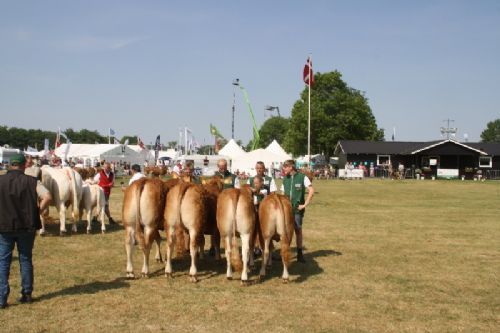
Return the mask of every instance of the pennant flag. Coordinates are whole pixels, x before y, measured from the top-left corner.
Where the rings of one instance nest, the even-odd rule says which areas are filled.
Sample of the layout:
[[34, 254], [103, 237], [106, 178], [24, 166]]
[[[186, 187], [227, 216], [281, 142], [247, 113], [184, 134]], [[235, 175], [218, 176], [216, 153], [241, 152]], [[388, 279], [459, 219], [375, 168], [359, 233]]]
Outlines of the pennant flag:
[[118, 141], [120, 140], [117, 140], [115, 137], [114, 140], [114, 144], [122, 144]]
[[110, 128], [109, 129], [109, 136], [114, 136], [116, 134], [114, 130]]
[[154, 150], [155, 152], [155, 160], [157, 160], [159, 155], [159, 152], [161, 148], [160, 137], [160, 135], [159, 134], [156, 138]]
[[310, 86], [314, 85], [314, 75], [312, 66], [312, 62], [310, 58], [309, 56], [304, 67], [303, 74], [303, 79], [306, 84]]
[[57, 148], [61, 145], [60, 138], [60, 128], [58, 128], [58, 131], [56, 135], [55, 146], [55, 148]]
[[393, 127], [392, 141], [396, 140], [395, 139], [396, 133], [395, 127]]
[[137, 143], [141, 149], [145, 149], [145, 146], [143, 142], [140, 138], [141, 137], [137, 137]]
[[211, 135], [214, 135], [212, 136], [223, 138], [223, 136], [214, 125], [210, 124], [210, 131]]

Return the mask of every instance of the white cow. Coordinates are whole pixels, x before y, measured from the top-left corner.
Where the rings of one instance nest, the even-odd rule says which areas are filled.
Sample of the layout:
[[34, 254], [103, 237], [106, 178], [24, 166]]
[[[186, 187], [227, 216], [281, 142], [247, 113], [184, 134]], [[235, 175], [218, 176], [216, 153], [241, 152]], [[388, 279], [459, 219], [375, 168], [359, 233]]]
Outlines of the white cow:
[[104, 212], [105, 204], [105, 198], [103, 189], [99, 185], [95, 184], [91, 184], [84, 182], [82, 189], [82, 197], [80, 203], [79, 220], [81, 220], [83, 213], [84, 208], [87, 216], [88, 225], [87, 223], [87, 233], [89, 234], [91, 231], [91, 224], [93, 216], [94, 207], [101, 223], [101, 230], [103, 234], [106, 230], [104, 222], [105, 210]]
[[[71, 204], [73, 209], [72, 211], [73, 223], [72, 231], [76, 233], [76, 218], [79, 214], [79, 206], [82, 195], [82, 179], [80, 175], [68, 166], [61, 169], [45, 166], [41, 168], [42, 172], [42, 183], [49, 191], [52, 196], [52, 200], [51, 205], [56, 207], [59, 213], [60, 221], [60, 234], [63, 235], [66, 233], [66, 210]], [[45, 219], [42, 215], [42, 229], [39, 231], [42, 236], [45, 232]]]

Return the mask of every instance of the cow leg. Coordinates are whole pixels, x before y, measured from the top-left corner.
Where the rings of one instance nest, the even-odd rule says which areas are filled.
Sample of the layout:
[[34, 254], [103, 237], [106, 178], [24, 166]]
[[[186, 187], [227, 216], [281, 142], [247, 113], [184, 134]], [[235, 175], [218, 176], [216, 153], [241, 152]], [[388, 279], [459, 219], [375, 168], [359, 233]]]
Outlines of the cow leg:
[[230, 259], [231, 257], [231, 235], [226, 235], [225, 238], [225, 253], [227, 264], [227, 271], [226, 275], [227, 279], [232, 279], [232, 271]]
[[202, 232], [201, 235], [199, 237], [199, 244], [198, 248], [199, 254], [199, 258], [202, 260], [204, 257], [205, 239], [204, 235]]
[[166, 261], [165, 268], [165, 276], [170, 277], [172, 276], [172, 268], [171, 261], [174, 248], [175, 236], [175, 229], [173, 226], [169, 226], [168, 229], [166, 227], [167, 241]]
[[[105, 233], [106, 229], [105, 224], [105, 213], [104, 208], [101, 208], [99, 215], [100, 220], [101, 224], [101, 232], [104, 233]], [[90, 225], [90, 221], [89, 219], [89, 223]]]
[[149, 228], [151, 227], [146, 226], [144, 229], [144, 237], [145, 243], [144, 241], [143, 256], [143, 261], [142, 276], [144, 277], [148, 277], [149, 275], [149, 259], [152, 242], [151, 242], [153, 234], [156, 231]]
[[156, 251], [155, 258], [156, 262], [162, 262], [161, 249], [161, 238], [160, 234], [158, 230], [156, 230], [155, 240], [156, 246]]
[[196, 247], [198, 234], [197, 234], [196, 230], [191, 229], [189, 232], [189, 247], [191, 259], [191, 264], [189, 273], [191, 282], [197, 282], [197, 276], [196, 278], [197, 273], [196, 262], [196, 251], [197, 251]]
[[77, 215], [76, 217], [73, 208], [72, 210], [71, 214], [72, 216], [72, 223], [73, 221], [72, 228], [72, 232], [75, 233], [77, 232]]
[[264, 240], [264, 250], [262, 258], [262, 264], [261, 269], [259, 274], [261, 279], [262, 278], [266, 275], [266, 268], [268, 260], [271, 258], [271, 255], [269, 247], [271, 239], [267, 237]]
[[39, 232], [40, 237], [41, 236], [44, 236], [46, 231], [45, 230], [45, 224], [46, 220], [49, 215], [49, 208], [48, 208], [45, 210], [40, 212], [41, 228]]
[[[250, 252], [250, 242], [251, 234], [241, 234], [242, 253], [243, 269], [241, 275], [241, 279], [243, 283], [248, 281], [248, 274], [249, 256], [251, 259]], [[253, 263], [253, 258], [252, 261]]]
[[66, 226], [66, 208], [64, 203], [61, 203], [59, 208], [60, 226], [60, 234], [61, 236], [66, 234], [67, 233]]
[[213, 244], [215, 252], [215, 260], [221, 260], [220, 242], [221, 236], [220, 238], [220, 233], [217, 228], [214, 229], [216, 229], [213, 234], [211, 241], [212, 245]]
[[91, 232], [92, 214], [92, 209], [88, 209], [90, 210], [87, 210], [87, 231], [86, 229], [87, 234], [90, 234]]
[[135, 277], [133, 271], [132, 256], [135, 240], [135, 235], [134, 228], [128, 226], [126, 227], [125, 240], [125, 245], [127, 257], [126, 277], [129, 279], [133, 279]]

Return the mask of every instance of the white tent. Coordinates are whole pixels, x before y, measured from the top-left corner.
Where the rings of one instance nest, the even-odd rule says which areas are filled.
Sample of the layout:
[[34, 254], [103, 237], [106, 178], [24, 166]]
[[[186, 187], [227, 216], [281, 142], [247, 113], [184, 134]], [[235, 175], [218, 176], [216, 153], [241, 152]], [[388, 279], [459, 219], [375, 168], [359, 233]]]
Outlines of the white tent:
[[245, 154], [245, 151], [236, 143], [234, 139], [231, 139], [218, 153], [219, 155], [223, 155], [228, 157], [232, 159], [237, 156], [244, 154]]
[[231, 168], [232, 172], [239, 170], [240, 172], [244, 172], [252, 176], [256, 174], [255, 167], [256, 162], [260, 161], [264, 162], [266, 168], [270, 168], [272, 163], [275, 167], [286, 160], [287, 158], [277, 154], [273, 153], [261, 148], [238, 156], [232, 159], [232, 163]]
[[0, 162], [3, 163], [10, 163], [10, 160], [11, 156], [15, 155], [20, 153], [20, 150], [6, 147], [0, 147]]
[[276, 140], [273, 140], [265, 149], [265, 150], [273, 153], [280, 156], [283, 156], [283, 160], [293, 159], [292, 158], [292, 156], [285, 151]]
[[[142, 164], [147, 157], [147, 156], [140, 152], [137, 152], [129, 147], [121, 144], [71, 144], [67, 152], [67, 158], [74, 158], [83, 159], [86, 164], [92, 163], [95, 159], [99, 161], [104, 160], [111, 162], [122, 162]], [[67, 150], [67, 144], [62, 144], [60, 147], [56, 148], [55, 153], [59, 158], [64, 158]]]

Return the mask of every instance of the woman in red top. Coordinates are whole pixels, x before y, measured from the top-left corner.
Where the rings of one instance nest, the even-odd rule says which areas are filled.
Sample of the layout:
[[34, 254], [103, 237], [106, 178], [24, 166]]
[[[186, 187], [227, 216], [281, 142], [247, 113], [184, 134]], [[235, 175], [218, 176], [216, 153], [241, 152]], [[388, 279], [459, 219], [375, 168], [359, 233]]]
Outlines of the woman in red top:
[[102, 188], [105, 195], [106, 202], [105, 209], [105, 213], [107, 216], [111, 225], [116, 223], [112, 218], [110, 214], [109, 205], [109, 199], [112, 188], [114, 184], [114, 174], [111, 169], [111, 166], [109, 162], [105, 162], [102, 169], [94, 178], [94, 182], [98, 184]]

